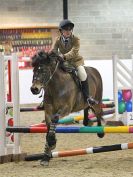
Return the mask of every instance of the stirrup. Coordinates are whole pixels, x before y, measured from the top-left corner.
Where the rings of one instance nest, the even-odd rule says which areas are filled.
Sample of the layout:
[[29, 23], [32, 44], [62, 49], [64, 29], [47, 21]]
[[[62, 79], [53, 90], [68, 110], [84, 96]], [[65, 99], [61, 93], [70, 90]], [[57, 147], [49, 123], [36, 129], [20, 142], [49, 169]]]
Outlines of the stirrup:
[[96, 100], [91, 96], [87, 98], [87, 103], [90, 105], [95, 105], [99, 103], [97, 100]]

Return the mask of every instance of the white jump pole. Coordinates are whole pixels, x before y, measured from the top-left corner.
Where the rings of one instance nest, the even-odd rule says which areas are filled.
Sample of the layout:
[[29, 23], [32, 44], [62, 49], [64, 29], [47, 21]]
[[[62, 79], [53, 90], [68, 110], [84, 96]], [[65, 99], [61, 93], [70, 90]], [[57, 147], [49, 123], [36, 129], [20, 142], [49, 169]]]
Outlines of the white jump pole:
[[118, 81], [117, 74], [117, 62], [118, 58], [117, 55], [114, 55], [113, 58], [112, 63], [113, 61], [113, 92], [114, 96], [115, 108], [115, 120], [118, 121], [119, 121], [118, 112], [118, 90], [117, 79]]
[[6, 122], [5, 112], [6, 108], [5, 101], [5, 81], [4, 77], [5, 73], [4, 72], [5, 68], [4, 63], [4, 55], [3, 57], [2, 53], [0, 53], [0, 156], [5, 155], [6, 153], [6, 134], [5, 130]]
[[[13, 108], [13, 114], [14, 122], [14, 126], [19, 126], [20, 124], [20, 109], [19, 94], [19, 75], [18, 60], [17, 56], [14, 52], [12, 55], [11, 66], [11, 71], [12, 87], [12, 92]], [[12, 153], [16, 154], [19, 154], [20, 152], [20, 135], [14, 134], [14, 152]]]

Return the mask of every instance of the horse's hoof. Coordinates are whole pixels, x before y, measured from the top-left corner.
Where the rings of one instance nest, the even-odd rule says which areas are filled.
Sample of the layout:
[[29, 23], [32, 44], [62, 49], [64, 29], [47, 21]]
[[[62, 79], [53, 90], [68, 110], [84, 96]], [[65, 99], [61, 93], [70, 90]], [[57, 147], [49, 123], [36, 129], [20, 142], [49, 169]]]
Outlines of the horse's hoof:
[[84, 126], [88, 126], [88, 122], [90, 121], [87, 120], [83, 120], [83, 124]]
[[40, 165], [44, 166], [48, 166], [49, 164], [50, 158], [51, 160], [51, 155], [45, 154], [44, 155], [44, 156], [40, 162]]
[[99, 138], [103, 138], [105, 134], [103, 133], [97, 133], [97, 134]]
[[40, 163], [40, 165], [44, 166], [48, 166], [49, 165], [49, 161], [47, 161], [41, 160]]

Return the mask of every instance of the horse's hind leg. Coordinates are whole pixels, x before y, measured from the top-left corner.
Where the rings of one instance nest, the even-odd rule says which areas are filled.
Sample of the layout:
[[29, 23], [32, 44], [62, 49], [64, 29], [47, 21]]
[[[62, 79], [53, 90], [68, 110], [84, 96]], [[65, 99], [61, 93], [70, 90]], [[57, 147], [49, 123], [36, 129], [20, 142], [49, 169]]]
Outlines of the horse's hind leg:
[[83, 125], [86, 126], [90, 126], [94, 123], [92, 121], [88, 119], [88, 117], [89, 113], [88, 115], [89, 108], [88, 106], [85, 110], [84, 108], [84, 114]]
[[[98, 104], [99, 105], [95, 105], [93, 108], [95, 115], [97, 119], [97, 126], [102, 126], [102, 122], [103, 118], [102, 119], [103, 111], [100, 105]], [[99, 138], [103, 138], [104, 137], [104, 133], [97, 133], [97, 134]]]
[[85, 109], [84, 110], [84, 115], [83, 124], [84, 126], [88, 126], [88, 108], [87, 108]]

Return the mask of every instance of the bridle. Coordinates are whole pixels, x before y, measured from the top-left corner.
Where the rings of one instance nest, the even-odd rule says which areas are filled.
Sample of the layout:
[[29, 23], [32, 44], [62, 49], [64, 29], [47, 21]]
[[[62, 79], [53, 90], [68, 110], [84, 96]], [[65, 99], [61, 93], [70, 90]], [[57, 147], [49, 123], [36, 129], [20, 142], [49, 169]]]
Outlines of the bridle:
[[[59, 65], [59, 61], [57, 59], [56, 65], [53, 72], [49, 69], [49, 71], [46, 71], [46, 74], [44, 69], [43, 68], [44, 65], [42, 64], [41, 64], [38, 66], [34, 68], [33, 72], [37, 72], [36, 73], [35, 75], [37, 76], [33, 76], [33, 81], [31, 82], [35, 81], [39, 81], [44, 87], [45, 84], [45, 89], [47, 87], [49, 83], [52, 79]], [[42, 76], [41, 78], [39, 77], [41, 72], [39, 72], [43, 69]]]

